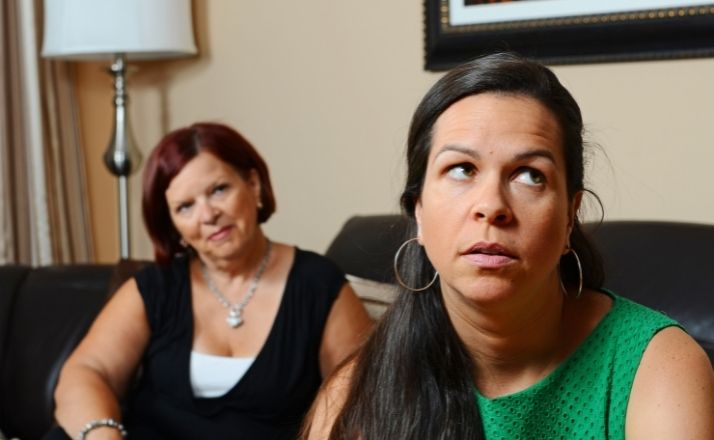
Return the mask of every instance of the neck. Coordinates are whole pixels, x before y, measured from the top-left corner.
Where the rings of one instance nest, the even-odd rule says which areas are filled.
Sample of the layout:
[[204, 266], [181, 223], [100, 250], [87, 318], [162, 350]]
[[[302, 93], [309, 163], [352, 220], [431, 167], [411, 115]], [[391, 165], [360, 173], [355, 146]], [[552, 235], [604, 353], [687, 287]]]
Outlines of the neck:
[[496, 394], [524, 388], [549, 372], [559, 363], [564, 351], [564, 339], [563, 322], [566, 303], [556, 274], [541, 286], [516, 293], [507, 299], [496, 303], [480, 303], [476, 300], [468, 299], [456, 292], [446, 290], [449, 286], [443, 286], [445, 304], [456, 331], [474, 360], [476, 383], [481, 392]]
[[265, 258], [268, 246], [268, 240], [259, 229], [258, 231], [249, 241], [245, 243], [243, 251], [228, 258], [214, 259], [199, 257], [200, 261], [199, 263], [205, 265], [207, 270], [215, 281], [221, 285], [229, 285], [235, 283], [239, 284], [250, 278], [261, 264], [262, 260]]

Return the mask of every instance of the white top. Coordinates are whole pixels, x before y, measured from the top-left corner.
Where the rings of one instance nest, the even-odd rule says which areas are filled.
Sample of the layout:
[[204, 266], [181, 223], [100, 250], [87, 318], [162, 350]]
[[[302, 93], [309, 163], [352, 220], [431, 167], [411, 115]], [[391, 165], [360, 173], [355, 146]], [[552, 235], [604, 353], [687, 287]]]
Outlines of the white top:
[[242, 378], [255, 360], [255, 357], [231, 357], [212, 355], [192, 351], [190, 362], [190, 379], [194, 396], [201, 398], [209, 398], [222, 396], [234, 387]]

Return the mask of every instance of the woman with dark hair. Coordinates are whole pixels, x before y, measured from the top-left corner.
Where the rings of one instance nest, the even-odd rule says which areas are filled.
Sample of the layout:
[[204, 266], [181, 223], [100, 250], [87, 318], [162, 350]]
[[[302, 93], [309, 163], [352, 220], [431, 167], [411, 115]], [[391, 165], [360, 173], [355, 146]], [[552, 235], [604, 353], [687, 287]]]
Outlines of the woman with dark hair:
[[578, 104], [547, 67], [511, 54], [493, 54], [457, 67], [439, 80], [424, 97], [413, 116], [408, 140], [406, 185], [400, 202], [414, 229], [395, 257], [395, 270], [402, 291], [360, 351], [323, 386], [302, 434], [307, 439], [629, 439], [714, 438], [714, 374], [705, 352], [672, 319], [603, 289], [601, 261], [581, 230], [578, 213], [584, 191], [583, 124]]
[[[156, 264], [148, 266], [120, 288], [99, 315], [86, 336], [64, 365], [55, 394], [57, 420], [66, 433], [78, 438], [122, 438], [128, 433], [132, 439], [293, 439], [322, 381], [358, 344], [371, 325], [365, 310], [338, 268], [320, 255], [268, 240], [260, 227], [275, 210], [275, 202], [266, 164], [251, 144], [233, 129], [219, 124], [200, 123], [169, 133], [152, 152], [144, 171], [143, 217], [155, 249]], [[126, 395], [126, 411], [120, 411], [120, 398]], [[141, 372], [137, 384], [132, 383], [139, 367]]]

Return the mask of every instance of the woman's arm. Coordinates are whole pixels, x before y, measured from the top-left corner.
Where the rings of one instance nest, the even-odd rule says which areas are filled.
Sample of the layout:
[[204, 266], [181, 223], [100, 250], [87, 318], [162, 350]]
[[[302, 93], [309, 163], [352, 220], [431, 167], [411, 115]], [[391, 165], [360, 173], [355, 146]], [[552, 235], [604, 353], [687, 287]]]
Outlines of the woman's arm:
[[362, 303], [353, 290], [349, 283], [345, 283], [333, 305], [327, 319], [323, 333], [320, 351], [320, 366], [323, 379], [328, 377], [334, 369], [338, 365], [362, 343], [370, 333], [373, 325]]
[[635, 377], [628, 406], [626, 420], [626, 439], [631, 440], [645, 439], [649, 440], [666, 439], [714, 439], [714, 372], [708, 357], [701, 347], [688, 335], [678, 327], [670, 327], [661, 331], [652, 339], [645, 352]]
[[342, 409], [348, 394], [354, 367], [354, 359], [340, 368], [338, 371], [323, 384], [305, 420], [299, 440], [327, 440], [337, 417]]
[[[55, 416], [61, 427], [74, 439], [88, 422], [99, 419], [110, 418], [120, 421], [119, 399], [126, 389], [140, 361], [149, 340], [150, 330], [145, 311], [144, 305], [135, 281], [132, 279], [123, 284], [100, 313], [90, 328], [88, 333], [68, 359], [61, 370], [55, 394], [56, 407]], [[89, 436], [92, 440], [120, 438], [119, 431], [113, 428], [98, 428]]]

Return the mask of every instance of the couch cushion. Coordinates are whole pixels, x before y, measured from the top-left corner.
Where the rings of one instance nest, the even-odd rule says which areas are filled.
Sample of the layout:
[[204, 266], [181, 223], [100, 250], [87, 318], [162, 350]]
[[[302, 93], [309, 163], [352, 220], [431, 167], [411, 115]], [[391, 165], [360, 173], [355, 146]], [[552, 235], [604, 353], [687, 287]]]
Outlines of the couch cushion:
[[388, 307], [395, 299], [398, 292], [396, 285], [389, 283], [384, 283], [347, 274], [346, 276], [353, 289], [364, 305], [371, 319], [374, 321], [378, 320]]

